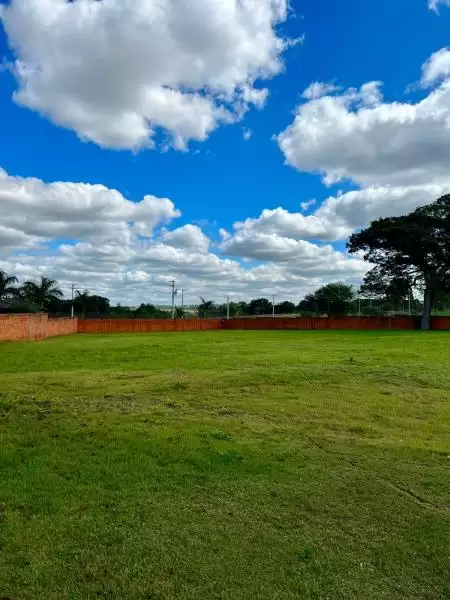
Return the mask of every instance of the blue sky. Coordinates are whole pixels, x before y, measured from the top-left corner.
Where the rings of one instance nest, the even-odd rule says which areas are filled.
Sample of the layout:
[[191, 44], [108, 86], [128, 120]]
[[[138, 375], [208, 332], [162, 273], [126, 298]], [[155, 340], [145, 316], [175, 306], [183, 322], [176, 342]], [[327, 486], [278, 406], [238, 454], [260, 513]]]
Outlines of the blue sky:
[[[49, 206], [31, 208], [28, 219], [48, 218], [48, 231], [33, 232], [14, 220], [3, 223], [12, 239], [0, 255], [0, 268], [14, 269], [22, 277], [32, 276], [32, 272], [51, 273], [65, 284], [89, 271], [83, 283], [92, 288], [98, 282], [102, 292], [131, 303], [140, 295], [140, 285], [152, 285], [156, 299], [164, 296], [164, 278], [173, 276], [192, 284], [193, 295], [225, 277], [228, 285], [216, 293], [246, 296], [276, 288], [280, 294], [296, 298], [316, 285], [337, 278], [357, 283], [364, 272], [364, 265], [332, 253], [345, 249], [345, 234], [302, 234], [278, 222], [247, 233], [253, 242], [259, 235], [270, 235], [272, 239], [258, 238], [258, 249], [247, 249], [242, 240], [234, 240], [233, 223], [259, 218], [262, 211], [280, 208], [288, 215], [315, 215], [325, 199], [353, 190], [413, 186], [409, 199], [426, 185], [437, 186], [431, 191], [447, 189], [439, 164], [430, 179], [412, 179], [403, 166], [388, 173], [375, 166], [373, 174], [353, 166], [351, 155], [337, 165], [327, 157], [328, 148], [312, 148], [318, 135], [303, 123], [297, 134], [290, 136], [294, 149], [290, 155], [276, 137], [293, 124], [296, 107], [322, 100], [302, 98], [302, 93], [313, 82], [333, 83], [342, 89], [330, 93], [330, 98], [339, 98], [348, 90], [376, 80], [382, 82], [382, 98], [366, 107], [369, 112], [396, 102], [413, 106], [432, 93], [447, 78], [447, 55], [441, 57], [438, 75], [425, 84], [408, 91], [408, 87], [422, 79], [422, 65], [436, 53], [449, 45], [450, 8], [440, 4], [438, 14], [427, 7], [427, 0], [344, 0], [294, 0], [287, 16], [271, 28], [279, 38], [305, 39], [279, 53], [284, 68], [269, 77], [254, 77], [254, 88], [269, 90], [264, 106], [246, 105], [244, 115], [233, 123], [220, 123], [202, 139], [188, 141], [185, 149], [163, 147], [168, 133], [156, 133], [157, 148], [114, 148], [103, 123], [100, 135], [87, 140], [86, 126], [68, 126], [75, 118], [66, 114], [67, 95], [58, 100], [58, 81], [35, 98], [13, 101], [14, 92], [21, 87], [14, 60], [41, 67], [44, 61], [53, 59], [41, 51], [38, 30], [35, 43], [29, 41], [39, 26], [22, 11], [23, 0], [11, 1], [4, 16], [5, 30], [0, 29], [0, 51], [6, 66], [0, 74], [0, 166], [9, 177], [6, 191], [0, 187], [0, 210], [10, 211], [12, 188], [20, 189], [24, 178], [37, 178], [43, 185], [57, 181], [78, 184], [99, 184], [118, 191], [126, 198], [137, 203], [146, 195], [170, 199], [182, 215], [172, 220], [166, 216], [156, 223], [146, 243], [164, 245], [161, 235], [191, 223], [210, 239], [210, 246], [189, 239], [171, 247], [187, 255], [186, 262], [170, 257], [154, 265], [123, 261], [108, 271], [101, 267], [97, 278], [94, 254], [87, 270], [70, 267], [64, 245], [81, 244], [80, 252], [95, 246], [95, 235], [82, 236], [79, 220], [92, 220], [90, 212], [78, 212], [73, 230], [74, 215], [68, 213], [64, 236], [51, 225], [62, 220], [61, 201], [53, 189], [50, 202], [56, 211], [53, 219]], [[352, 135], [376, 160], [392, 139], [370, 139], [380, 129], [364, 128], [335, 142], [352, 145]], [[291, 275], [290, 262], [309, 261], [314, 250], [311, 246], [327, 249], [320, 261], [336, 260], [336, 270], [314, 269]], [[196, 253], [201, 246], [211, 257], [203, 272], [195, 273]], [[121, 237], [106, 239], [101, 234], [102, 246], [115, 246], [118, 253], [125, 243]], [[323, 177], [336, 169], [346, 175], [324, 186]], [[54, 31], [47, 47], [55, 54], [61, 41]], [[415, 204], [397, 193], [398, 210]], [[380, 216], [387, 209], [380, 204], [379, 215], [372, 197], [370, 216]], [[37, 13], [49, 0], [28, 0]], [[111, 110], [107, 96], [103, 105], [96, 97], [95, 110]], [[317, 203], [302, 211], [300, 204], [313, 198]], [[348, 230], [365, 223], [349, 218]], [[122, 75], [113, 63], [111, 76], [118, 80]], [[346, 113], [353, 114], [360, 107], [351, 103]], [[76, 80], [70, 90], [76, 99], [78, 91]], [[328, 137], [336, 131], [330, 119]], [[244, 140], [244, 131], [252, 132], [249, 141]], [[99, 4], [116, 3], [120, 0], [103, 0]], [[309, 153], [301, 146], [305, 138]], [[401, 117], [393, 125], [404, 124]], [[200, 84], [199, 97], [205, 96]], [[384, 200], [389, 206], [396, 200]]]

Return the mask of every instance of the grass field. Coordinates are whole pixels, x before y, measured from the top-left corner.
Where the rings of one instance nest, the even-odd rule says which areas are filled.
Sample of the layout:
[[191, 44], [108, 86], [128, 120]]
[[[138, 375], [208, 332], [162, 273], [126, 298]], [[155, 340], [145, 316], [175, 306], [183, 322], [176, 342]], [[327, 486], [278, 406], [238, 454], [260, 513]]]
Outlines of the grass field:
[[439, 600], [450, 599], [450, 333], [390, 332], [222, 332], [66, 337], [34, 343], [0, 343], [0, 597], [16, 600], [124, 600], [295, 599], [340, 600]]

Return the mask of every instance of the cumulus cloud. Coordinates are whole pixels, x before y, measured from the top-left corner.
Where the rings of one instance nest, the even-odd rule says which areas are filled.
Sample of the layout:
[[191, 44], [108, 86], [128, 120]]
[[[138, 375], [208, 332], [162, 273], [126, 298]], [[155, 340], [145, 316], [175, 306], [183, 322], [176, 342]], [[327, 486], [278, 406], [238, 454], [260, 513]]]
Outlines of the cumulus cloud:
[[[384, 102], [379, 82], [370, 82], [362, 86], [359, 90], [351, 89], [337, 95], [320, 97], [301, 104], [296, 111], [294, 122], [278, 136], [278, 142], [288, 164], [301, 171], [320, 173], [327, 185], [348, 179], [361, 186], [384, 185], [422, 185], [427, 182], [448, 178], [448, 167], [450, 156], [450, 79], [446, 78], [420, 101], [416, 103], [396, 102]], [[424, 76], [431, 82], [438, 76], [444, 76], [444, 61], [439, 61], [439, 65], [431, 69], [438, 61], [432, 58], [424, 68]]]
[[[265, 212], [261, 233], [251, 229], [251, 219], [236, 228], [234, 237], [222, 230], [222, 245], [215, 247], [199, 226], [189, 223], [172, 229], [169, 224], [181, 214], [170, 199], [147, 196], [136, 202], [128, 200], [119, 192], [100, 185], [66, 182], [46, 183], [38, 179], [14, 177], [0, 170], [0, 268], [14, 273], [23, 279], [46, 275], [57, 279], [67, 293], [73, 281], [78, 286], [109, 297], [113, 301], [135, 305], [141, 302], [168, 303], [170, 298], [168, 282], [173, 278], [186, 289], [186, 302], [195, 303], [200, 295], [222, 300], [228, 293], [237, 299], [271, 294], [275, 286], [278, 294], [297, 301], [306, 293], [321, 284], [337, 277], [358, 281], [366, 267], [360, 259], [349, 258], [346, 254], [318, 244], [287, 238], [287, 229], [299, 237], [306, 226], [279, 209], [272, 214]], [[258, 260], [258, 264], [244, 265], [242, 259], [248, 257]]]
[[289, 256], [300, 258], [305, 250], [316, 244], [308, 244], [305, 240], [335, 241], [346, 240], [354, 230], [364, 227], [374, 219], [391, 216], [400, 216], [429, 203], [448, 192], [450, 186], [442, 184], [426, 184], [417, 186], [374, 186], [359, 190], [355, 190], [327, 198], [313, 214], [292, 213], [282, 208], [272, 210], [264, 209], [258, 218], [249, 218], [242, 222], [235, 222], [233, 234], [222, 230], [221, 248], [226, 254], [262, 260], [283, 260]]
[[279, 266], [284, 265], [293, 272], [301, 272], [303, 278], [311, 272], [315, 277], [326, 275], [336, 277], [337, 272], [344, 272], [347, 278], [352, 275], [361, 277], [367, 270], [366, 265], [359, 259], [349, 259], [345, 253], [337, 251], [330, 245], [320, 246], [304, 240], [297, 240], [285, 237], [275, 233], [249, 233], [246, 229], [241, 231], [221, 244], [223, 252], [231, 256], [237, 256], [275, 263]]
[[162, 241], [166, 244], [178, 248], [190, 250], [196, 250], [202, 252], [207, 252], [211, 243], [210, 239], [205, 235], [199, 226], [191, 224], [187, 224], [172, 231], [163, 232]]
[[263, 106], [268, 90], [255, 85], [256, 81], [270, 79], [282, 69], [282, 52], [290, 43], [278, 35], [276, 26], [287, 18], [287, 0], [74, 0], [12, 0], [9, 5], [0, 7], [0, 15], [10, 44], [16, 55], [14, 70], [19, 87], [14, 97], [18, 103], [45, 115], [57, 124], [73, 130], [82, 138], [110, 148], [135, 149], [152, 147], [156, 129], [162, 129], [171, 139], [174, 146], [181, 149], [191, 140], [204, 140], [219, 124], [239, 120], [250, 105]]
[[[385, 101], [381, 92], [381, 82], [368, 82], [358, 89], [351, 88], [335, 94], [336, 89], [327, 89], [316, 83], [312, 84], [304, 95], [305, 100], [297, 109], [293, 123], [276, 137], [288, 164], [299, 170], [321, 174], [325, 184], [329, 185], [347, 179], [360, 188], [329, 197], [311, 215], [286, 214], [263, 211], [258, 218], [237, 226], [234, 238], [242, 237], [244, 231], [278, 233], [294, 238], [329, 240], [345, 239], [354, 230], [368, 225], [372, 220], [382, 217], [402, 215], [431, 202], [450, 191], [450, 176], [448, 172], [450, 157], [450, 50], [442, 49], [431, 56], [422, 67], [421, 87], [428, 90], [424, 98], [415, 103]], [[227, 244], [232, 246], [234, 240], [226, 240]]]
[[429, 87], [446, 78], [450, 75], [450, 49], [444, 48], [431, 55], [431, 57], [426, 61], [422, 67], [422, 74], [421, 83], [423, 87]]
[[341, 239], [345, 239], [353, 230], [366, 226], [373, 220], [384, 217], [405, 215], [419, 207], [431, 203], [449, 191], [450, 185], [450, 180], [448, 184], [427, 184], [415, 186], [374, 186], [341, 194], [339, 196], [327, 198], [315, 213], [315, 218], [328, 224], [329, 230], [335, 230], [335, 239], [339, 239], [340, 232], [345, 233]]
[[44, 242], [54, 239], [96, 240], [98, 243], [112, 241], [127, 243], [134, 232], [146, 236], [151, 236], [156, 226], [170, 221], [181, 214], [171, 200], [148, 195], [138, 202], [128, 200], [119, 192], [100, 185], [65, 182], [44, 183], [40, 179], [13, 177], [0, 168], [0, 225], [10, 232], [9, 236], [0, 235], [0, 251], [3, 246], [9, 246], [8, 239], [14, 236], [28, 236], [30, 243]]
[[308, 239], [335, 240], [346, 236], [348, 232], [348, 227], [342, 230], [339, 225], [313, 215], [306, 216], [300, 213], [292, 213], [283, 208], [279, 207], [273, 210], [264, 209], [258, 218], [249, 218], [243, 222], [234, 223], [235, 235], [239, 237], [242, 233], [247, 237], [254, 235], [264, 234], [267, 235], [278, 234], [286, 238], [295, 239]]

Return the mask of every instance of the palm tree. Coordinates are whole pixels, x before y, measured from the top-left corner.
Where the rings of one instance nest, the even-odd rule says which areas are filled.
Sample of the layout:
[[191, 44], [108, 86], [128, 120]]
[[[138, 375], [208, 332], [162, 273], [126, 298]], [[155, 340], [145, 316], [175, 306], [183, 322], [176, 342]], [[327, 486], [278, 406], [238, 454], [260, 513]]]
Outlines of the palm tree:
[[18, 288], [17, 288], [12, 285], [18, 282], [17, 277], [9, 274], [4, 271], [0, 270], [0, 301], [9, 299], [16, 296], [18, 292]]
[[33, 281], [26, 281], [21, 289], [24, 299], [38, 306], [43, 310], [47, 307], [49, 303], [63, 297], [63, 293], [57, 285], [57, 281], [45, 277], [41, 277], [41, 281], [37, 283]]
[[88, 301], [90, 294], [89, 290], [86, 289], [81, 292], [78, 289], [76, 292], [76, 303], [77, 303], [81, 304], [83, 317], [85, 316], [86, 312], [86, 305]]
[[201, 304], [198, 309], [199, 311], [199, 316], [202, 317], [206, 317], [209, 311], [210, 311], [214, 310], [215, 306], [213, 301], [209, 300], [205, 300], [205, 298], [201, 297], [200, 296]]

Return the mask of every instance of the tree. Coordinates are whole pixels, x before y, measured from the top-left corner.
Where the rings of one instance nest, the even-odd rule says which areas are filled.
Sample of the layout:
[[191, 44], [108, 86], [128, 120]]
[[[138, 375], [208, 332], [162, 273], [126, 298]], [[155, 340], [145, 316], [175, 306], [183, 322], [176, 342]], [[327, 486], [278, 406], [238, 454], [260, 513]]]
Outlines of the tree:
[[18, 282], [18, 278], [4, 271], [0, 270], [0, 301], [8, 300], [17, 296], [19, 290], [13, 284]]
[[215, 309], [215, 305], [213, 301], [211, 300], [206, 300], [205, 298], [201, 297], [200, 296], [201, 303], [198, 308], [198, 311], [199, 317], [207, 317], [208, 313], [209, 313]]
[[43, 310], [47, 309], [51, 302], [63, 297], [62, 291], [57, 286], [57, 281], [42, 276], [39, 283], [32, 281], [25, 282], [21, 290], [21, 294], [25, 300], [39, 306]]
[[[142, 303], [138, 308], [133, 311], [133, 316], [141, 318], [160, 319], [164, 319], [169, 318], [170, 314], [167, 310], [162, 310], [158, 308], [151, 304], [146, 304]], [[121, 307], [122, 311], [127, 307]]]
[[350, 308], [350, 303], [354, 300], [355, 294], [352, 286], [338, 282], [328, 284], [320, 288], [313, 293], [307, 295], [299, 305], [300, 310], [308, 311], [323, 314], [325, 313], [329, 316], [339, 316], [347, 314]]
[[369, 227], [351, 236], [347, 245], [350, 253], [363, 252], [365, 260], [375, 265], [365, 279], [370, 286], [386, 290], [400, 280], [411, 289], [415, 288], [424, 290], [424, 302], [422, 320], [422, 329], [429, 329], [432, 308], [437, 293], [450, 291], [450, 195], [446, 195], [429, 205], [419, 208], [405, 216], [379, 219], [371, 223]]
[[287, 301], [285, 301], [275, 306], [275, 313], [278, 314], [291, 314], [295, 312], [296, 308], [295, 304], [291, 302]]
[[95, 314], [100, 315], [109, 313], [110, 303], [108, 298], [96, 295], [91, 295], [88, 289], [83, 291], [84, 292], [77, 291], [74, 302], [75, 312], [84, 314]]
[[175, 319], [184, 319], [185, 317], [185, 311], [183, 307], [178, 306], [176, 307], [175, 308], [175, 316], [174, 314]]
[[411, 281], [401, 275], [394, 276], [387, 274], [378, 266], [369, 271], [366, 275], [360, 289], [360, 296], [369, 298], [373, 301], [374, 298], [378, 301], [380, 310], [378, 314], [382, 314], [387, 312], [398, 311], [399, 307], [412, 300], [413, 286]]
[[251, 300], [248, 306], [248, 310], [249, 314], [253, 315], [268, 314], [272, 314], [272, 303], [266, 298], [259, 298]]

